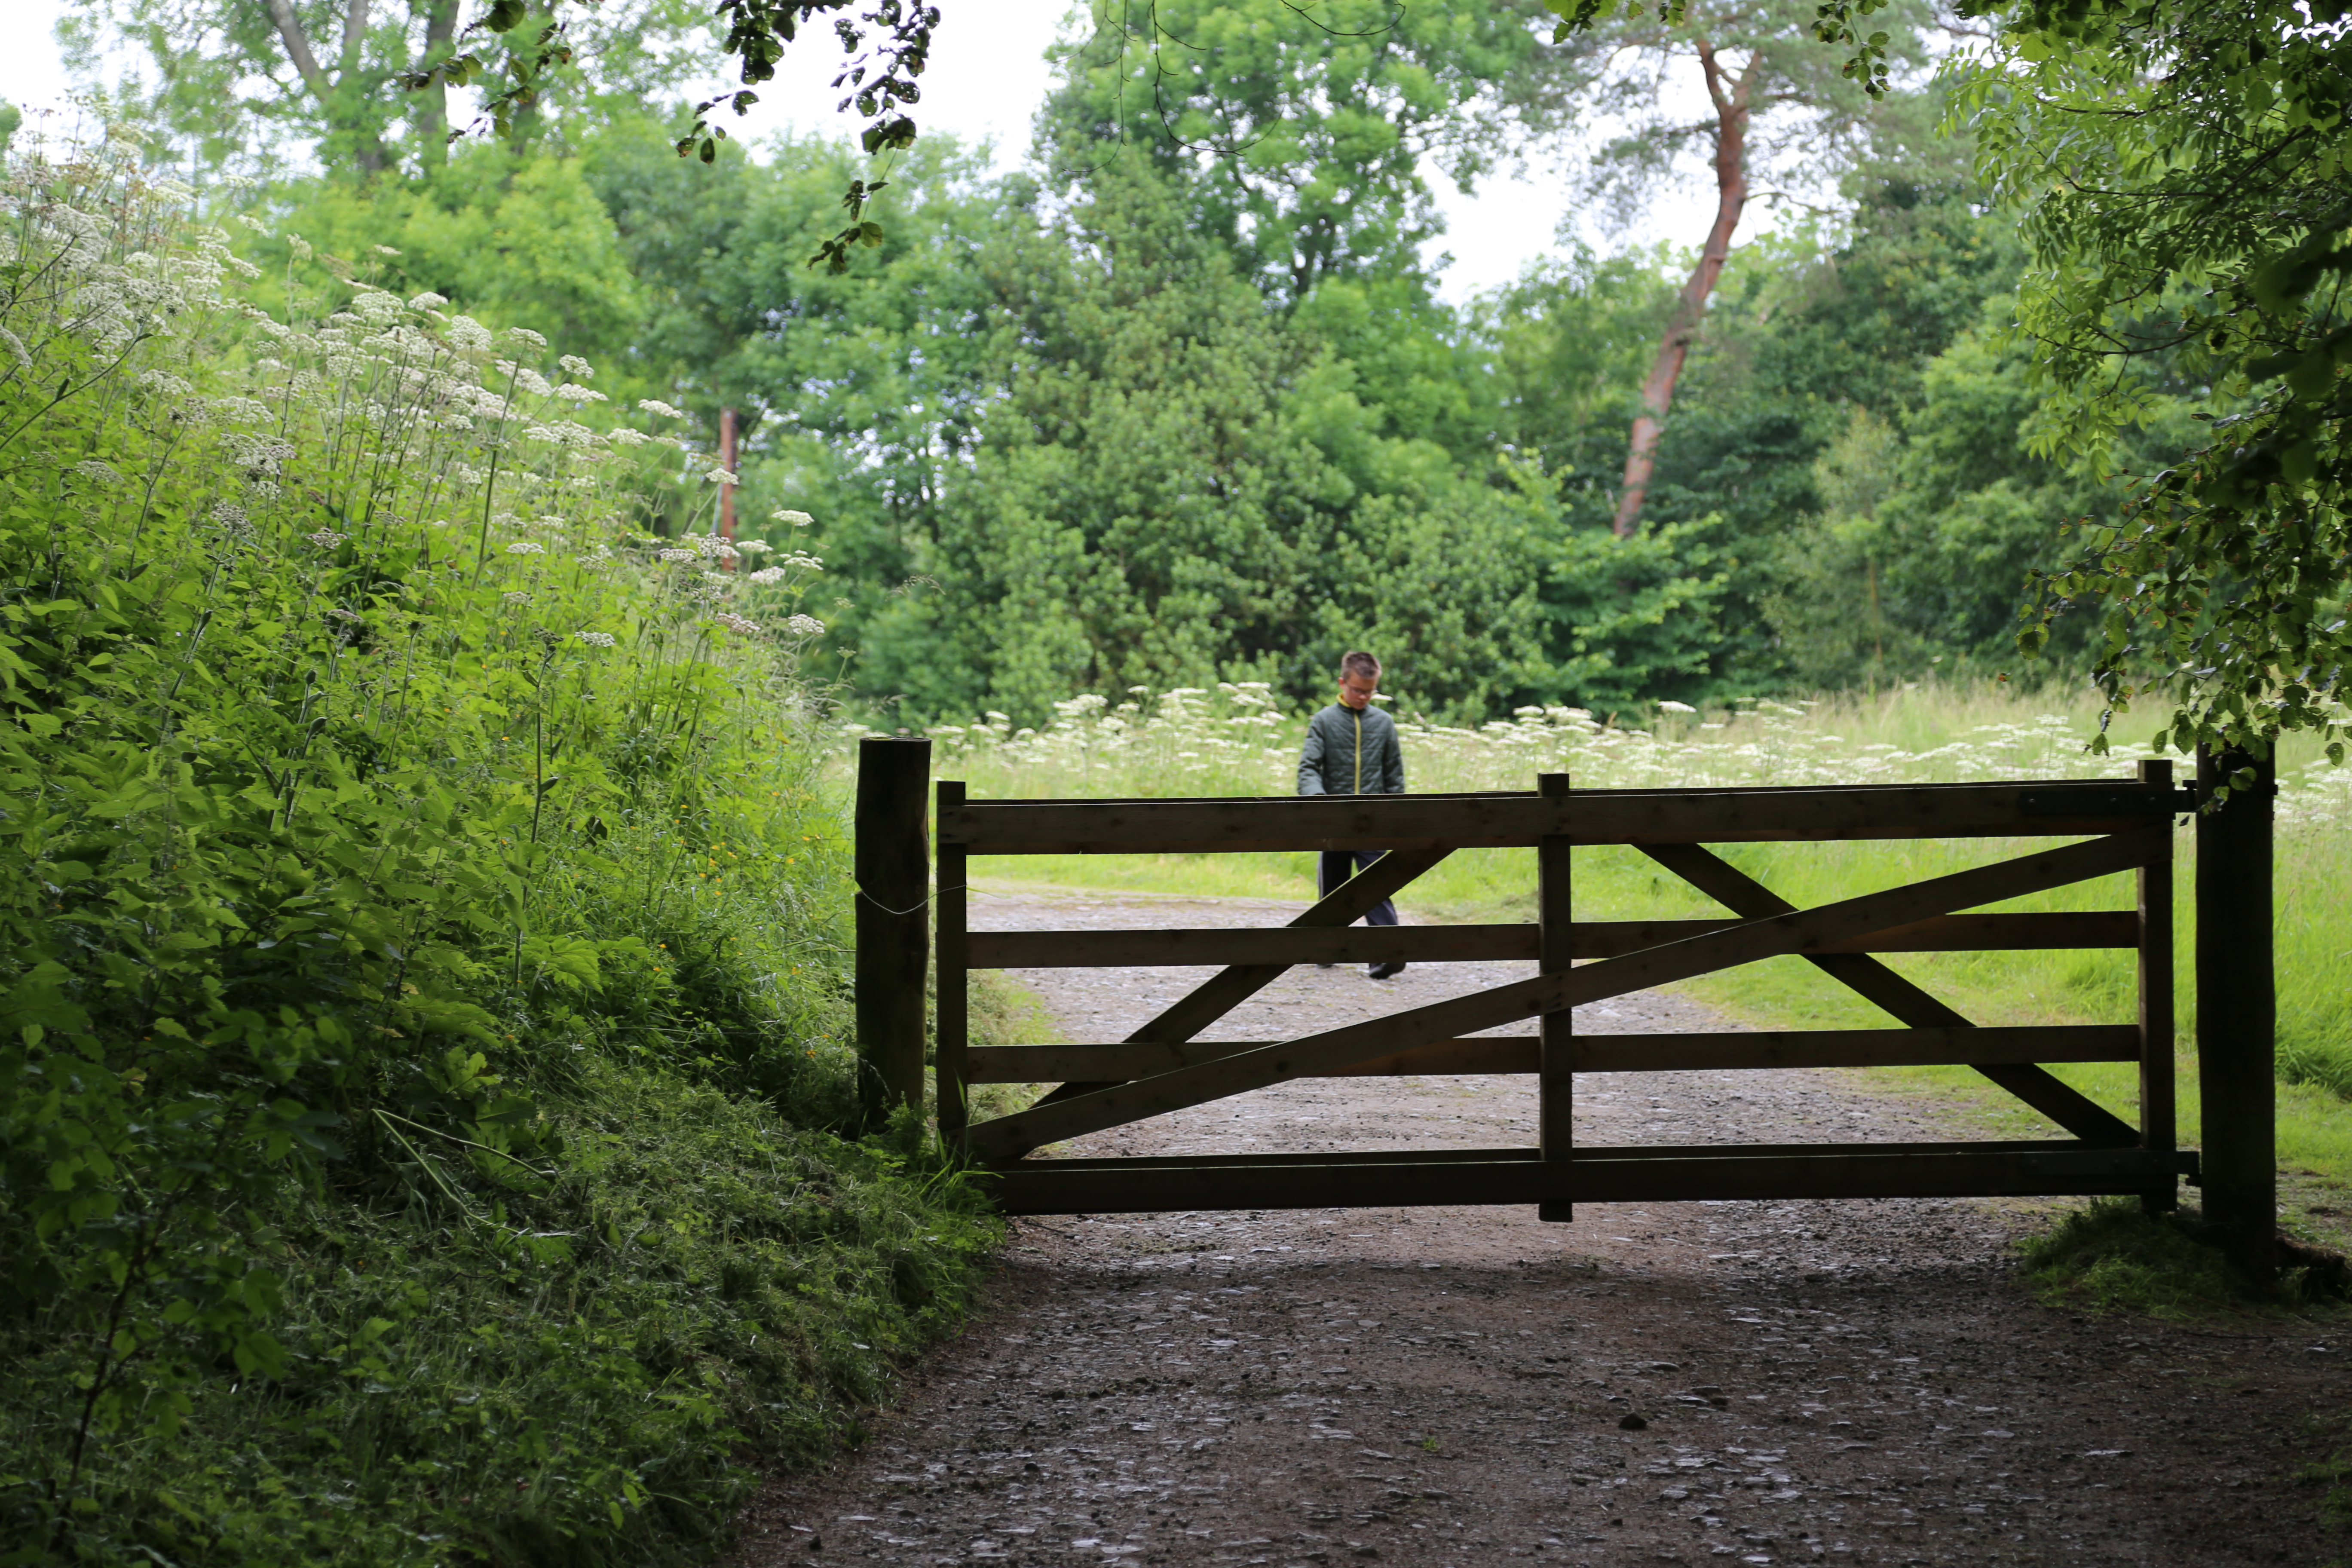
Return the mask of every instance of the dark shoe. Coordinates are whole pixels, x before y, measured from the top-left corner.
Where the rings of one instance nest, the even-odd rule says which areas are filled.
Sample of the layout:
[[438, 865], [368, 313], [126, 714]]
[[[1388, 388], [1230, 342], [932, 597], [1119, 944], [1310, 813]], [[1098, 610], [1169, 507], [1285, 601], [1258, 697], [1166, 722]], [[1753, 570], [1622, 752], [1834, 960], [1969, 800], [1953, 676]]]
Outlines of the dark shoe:
[[1323, 970], [1328, 970], [1336, 967], [1336, 963], [1318, 963], [1314, 967]]
[[1367, 968], [1367, 978], [1377, 980], [1385, 980], [1403, 973], [1407, 966], [1400, 962], [1376, 963]]

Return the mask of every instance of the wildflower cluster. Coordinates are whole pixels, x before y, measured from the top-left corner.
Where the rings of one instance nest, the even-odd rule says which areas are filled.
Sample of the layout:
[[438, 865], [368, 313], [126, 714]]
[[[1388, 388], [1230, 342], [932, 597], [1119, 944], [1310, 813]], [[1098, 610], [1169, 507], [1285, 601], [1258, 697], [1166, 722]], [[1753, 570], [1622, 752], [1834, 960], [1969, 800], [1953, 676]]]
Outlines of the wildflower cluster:
[[[2094, 717], [2045, 712], [1962, 726], [1947, 739], [1915, 747], [1861, 738], [1852, 709], [1821, 701], [1751, 698], [1706, 713], [1677, 701], [1660, 702], [1648, 723], [1564, 705], [1527, 707], [1480, 726], [1441, 726], [1407, 715], [1398, 722], [1412, 789], [1421, 793], [1530, 788], [1538, 773], [1568, 773], [1583, 787], [1716, 787], [2117, 777], [2139, 753], [2093, 754]], [[1242, 682], [1158, 692], [1132, 687], [1121, 702], [1090, 692], [1059, 701], [1044, 729], [1015, 727], [1006, 714], [992, 711], [971, 723], [929, 728], [945, 765], [958, 769], [979, 791], [1004, 796], [1291, 794], [1304, 715], [1285, 716], [1268, 684]], [[2284, 773], [2278, 808], [2283, 825], [2352, 825], [2352, 776], [2319, 759]]]
[[1289, 794], [1297, 756], [1285, 715], [1268, 682], [1227, 682], [1214, 689], [1186, 687], [1156, 693], [1145, 686], [1129, 688], [1122, 702], [1092, 692], [1056, 701], [1055, 718], [1043, 730], [1014, 726], [1009, 715], [992, 710], [970, 725], [940, 725], [927, 729], [941, 755], [941, 765], [960, 767], [987, 793], [1012, 795], [1154, 794]]

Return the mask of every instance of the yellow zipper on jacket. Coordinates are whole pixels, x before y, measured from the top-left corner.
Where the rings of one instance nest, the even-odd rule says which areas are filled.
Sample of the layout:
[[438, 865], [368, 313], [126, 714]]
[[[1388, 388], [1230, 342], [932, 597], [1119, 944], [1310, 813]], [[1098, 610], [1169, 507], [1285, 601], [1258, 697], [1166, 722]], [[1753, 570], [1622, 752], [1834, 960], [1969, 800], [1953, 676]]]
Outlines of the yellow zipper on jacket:
[[1355, 729], [1354, 775], [1354, 794], [1362, 794], [1361, 785], [1361, 710], [1351, 710]]

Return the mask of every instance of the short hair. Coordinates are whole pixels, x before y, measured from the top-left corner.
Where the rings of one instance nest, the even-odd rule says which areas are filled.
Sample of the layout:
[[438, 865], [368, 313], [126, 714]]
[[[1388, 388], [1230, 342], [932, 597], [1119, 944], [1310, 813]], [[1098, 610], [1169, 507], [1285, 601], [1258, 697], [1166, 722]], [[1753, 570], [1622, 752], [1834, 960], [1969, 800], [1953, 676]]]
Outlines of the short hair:
[[1340, 662], [1342, 677], [1349, 675], [1370, 678], [1377, 681], [1383, 669], [1379, 658], [1367, 651], [1352, 650], [1344, 654]]

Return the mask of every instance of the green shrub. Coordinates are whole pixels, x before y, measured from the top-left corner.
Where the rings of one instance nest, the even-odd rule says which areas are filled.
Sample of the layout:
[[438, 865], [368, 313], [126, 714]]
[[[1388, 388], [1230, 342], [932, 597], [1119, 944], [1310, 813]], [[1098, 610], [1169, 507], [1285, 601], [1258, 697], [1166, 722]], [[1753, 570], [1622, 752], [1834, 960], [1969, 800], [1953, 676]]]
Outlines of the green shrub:
[[990, 1229], [966, 1192], [912, 1137], [855, 1145], [843, 954], [845, 847], [821, 772], [832, 733], [797, 658], [821, 628], [795, 610], [815, 561], [631, 526], [677, 489], [709, 501], [708, 461], [614, 418], [580, 360], [547, 366], [544, 342], [372, 289], [364, 268], [309, 255], [272, 286], [291, 321], [253, 306], [227, 232], [121, 142], [110, 148], [18, 149], [0, 199], [0, 1348], [22, 1372], [0, 1396], [0, 1562], [635, 1562], [677, 1554], [720, 1526], [754, 1457], [814, 1454], [880, 1392], [890, 1362], [951, 1321]]

